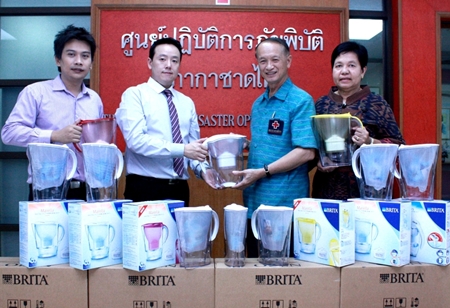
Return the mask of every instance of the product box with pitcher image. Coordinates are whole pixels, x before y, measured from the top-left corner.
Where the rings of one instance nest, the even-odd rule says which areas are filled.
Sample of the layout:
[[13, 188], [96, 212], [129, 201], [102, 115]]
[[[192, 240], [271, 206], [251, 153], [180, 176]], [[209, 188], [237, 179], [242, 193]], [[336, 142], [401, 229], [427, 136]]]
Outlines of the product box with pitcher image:
[[294, 245], [294, 255], [296, 259], [340, 267], [355, 263], [355, 231], [354, 224], [355, 220], [354, 211], [354, 203], [345, 201], [318, 199], [303, 198], [294, 200], [294, 221], [293, 225]]
[[360, 261], [392, 266], [402, 266], [408, 264], [410, 260], [411, 226], [411, 202], [399, 200], [385, 201], [362, 199], [351, 199], [355, 205], [355, 260]]
[[[19, 231], [20, 247], [19, 252], [21, 265], [31, 268], [50, 265], [69, 263], [68, 216], [68, 201], [42, 201], [38, 202], [32, 201], [21, 201], [19, 204]], [[70, 202], [78, 202], [75, 200], [70, 200]]]
[[175, 264], [177, 259], [177, 251], [176, 249], [178, 234], [175, 220], [170, 208], [184, 206], [184, 202], [176, 200], [162, 200], [160, 201], [147, 201], [143, 202], [127, 203], [123, 205], [123, 254], [124, 252], [123, 265], [124, 268], [136, 271], [142, 271]]
[[125, 202], [131, 202], [131, 200], [113, 200], [115, 201], [73, 203], [69, 203], [69, 238], [70, 266], [81, 270], [85, 270], [122, 263], [122, 204]]
[[450, 250], [450, 202], [441, 200], [434, 200], [432, 201], [412, 201], [411, 226], [411, 261], [415, 261], [420, 262], [441, 265], [448, 265], [450, 262], [449, 248]]

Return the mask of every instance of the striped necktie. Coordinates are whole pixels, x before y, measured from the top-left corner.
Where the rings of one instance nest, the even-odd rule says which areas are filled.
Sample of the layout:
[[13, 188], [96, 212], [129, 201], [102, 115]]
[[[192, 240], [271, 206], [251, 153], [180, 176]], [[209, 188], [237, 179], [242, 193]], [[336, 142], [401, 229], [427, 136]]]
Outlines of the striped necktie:
[[[176, 108], [172, 100], [172, 95], [171, 90], [164, 90], [168, 104], [172, 130], [172, 138], [174, 143], [183, 143], [182, 137], [181, 135], [178, 116]], [[173, 158], [173, 167], [175, 172], [182, 178], [184, 171], [184, 160], [181, 156], [180, 158]]]

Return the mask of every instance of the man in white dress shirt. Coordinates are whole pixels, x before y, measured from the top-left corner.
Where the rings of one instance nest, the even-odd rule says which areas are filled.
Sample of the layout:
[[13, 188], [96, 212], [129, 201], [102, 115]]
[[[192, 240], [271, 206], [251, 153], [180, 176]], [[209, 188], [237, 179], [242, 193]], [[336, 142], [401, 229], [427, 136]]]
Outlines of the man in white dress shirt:
[[[204, 161], [207, 155], [207, 148], [201, 145], [205, 139], [199, 139], [200, 133], [194, 101], [173, 88], [173, 82], [177, 78], [182, 56], [181, 46], [180, 42], [172, 38], [163, 38], [154, 42], [150, 49], [148, 66], [151, 71], [151, 76], [147, 82], [129, 88], [123, 93], [120, 105], [116, 112], [116, 119], [125, 139], [126, 145], [125, 157], [127, 174], [124, 196], [136, 202], [141, 201], [171, 199], [184, 200], [187, 207], [189, 203], [188, 164], [194, 171], [196, 176], [208, 178], [201, 172], [200, 163]], [[167, 95], [164, 90], [170, 90], [172, 100], [178, 115], [182, 143], [174, 143], [172, 135], [172, 127]], [[173, 161], [177, 158], [183, 158], [183, 169], [180, 175], [176, 172]], [[214, 188], [213, 182], [206, 179], [207, 183]]]

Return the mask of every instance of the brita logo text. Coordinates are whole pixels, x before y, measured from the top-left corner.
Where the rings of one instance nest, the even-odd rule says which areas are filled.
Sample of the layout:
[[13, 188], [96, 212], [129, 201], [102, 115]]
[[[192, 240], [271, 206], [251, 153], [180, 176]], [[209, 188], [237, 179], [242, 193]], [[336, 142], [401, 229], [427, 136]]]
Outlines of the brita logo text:
[[3, 284], [16, 285], [48, 285], [47, 276], [43, 275], [31, 275], [3, 274], [2, 277], [2, 282]]
[[174, 276], [164, 275], [158, 275], [154, 276], [129, 276], [128, 279], [129, 283], [127, 283], [131, 286], [176, 286], [174, 278]]
[[427, 212], [439, 213], [443, 213], [445, 212], [443, 208], [429, 208], [428, 207]]
[[399, 213], [399, 209], [398, 208], [384, 207], [382, 208], [382, 212], [395, 213]]
[[255, 275], [255, 281], [256, 285], [302, 285], [300, 277], [300, 275]]
[[380, 283], [399, 283], [397, 284], [404, 283], [424, 283], [424, 277], [423, 273], [389, 273], [391, 274], [385, 273], [387, 274], [380, 274]]
[[338, 209], [334, 208], [325, 208], [322, 210], [326, 213], [338, 213]]

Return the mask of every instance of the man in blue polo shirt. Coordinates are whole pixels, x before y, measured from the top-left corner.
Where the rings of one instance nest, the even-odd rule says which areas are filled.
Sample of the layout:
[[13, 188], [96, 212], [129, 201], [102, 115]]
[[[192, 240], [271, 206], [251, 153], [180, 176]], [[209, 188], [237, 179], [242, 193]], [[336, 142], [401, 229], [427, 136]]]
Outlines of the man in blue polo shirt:
[[[276, 206], [285, 206], [292, 207], [294, 198], [309, 197], [308, 161], [314, 158], [317, 147], [312, 127], [311, 116], [315, 114], [314, 100], [308, 93], [294, 85], [288, 75], [288, 70], [292, 62], [292, 57], [285, 41], [278, 38], [268, 38], [260, 43], [256, 48], [256, 56], [261, 74], [268, 84], [266, 91], [254, 102], [251, 114], [251, 138], [247, 169], [243, 171], [234, 171], [238, 175], [242, 175], [244, 179], [233, 188], [244, 189], [244, 205], [248, 207], [248, 219], [260, 204]], [[258, 250], [257, 241], [254, 237], [249, 226], [247, 237], [247, 256], [251, 258], [258, 257]]]

